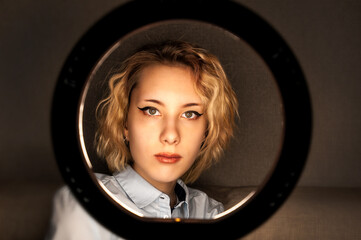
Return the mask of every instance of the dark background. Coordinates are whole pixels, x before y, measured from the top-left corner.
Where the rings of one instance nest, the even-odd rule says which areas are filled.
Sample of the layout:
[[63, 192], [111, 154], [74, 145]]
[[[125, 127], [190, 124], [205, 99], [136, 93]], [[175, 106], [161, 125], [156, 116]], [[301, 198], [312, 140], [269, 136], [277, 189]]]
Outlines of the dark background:
[[[52, 95], [59, 72], [67, 56], [76, 42], [88, 28], [108, 12], [126, 1], [98, 1], [94, 0], [80, 1], [58, 0], [52, 1], [0, 0], [0, 165], [0, 191], [10, 186], [29, 185], [21, 191], [36, 195], [38, 190], [47, 184], [62, 185], [62, 180], [58, 172], [52, 149], [50, 131], [50, 115]], [[361, 149], [360, 145], [361, 139], [361, 66], [361, 2], [357, 0], [300, 0], [296, 1], [280, 0], [237, 0], [254, 11], [266, 20], [282, 35], [297, 57], [306, 77], [312, 100], [314, 126], [312, 143], [307, 165], [299, 183], [300, 186], [350, 187], [361, 187]], [[2, 216], [0, 208], [0, 221], [12, 221]]]
[[[2, 0], [0, 4], [0, 101], [1, 107], [0, 178], [2, 182], [26, 179], [30, 181], [60, 181], [52, 150], [50, 132], [50, 112], [52, 95], [59, 72], [67, 56], [76, 42], [89, 27], [105, 14], [125, 1], [30, 1], [20, 0], [15, 2]], [[271, 24], [286, 40], [298, 58], [308, 82], [314, 113], [314, 127], [312, 144], [307, 166], [300, 182], [301, 185], [348, 186], [361, 186], [361, 146], [361, 109], [359, 105], [361, 101], [361, 2], [356, 0], [338, 1], [321, 0], [315, 1], [292, 1], [280, 0], [274, 1], [256, 0], [248, 1], [238, 1], [256, 12]]]

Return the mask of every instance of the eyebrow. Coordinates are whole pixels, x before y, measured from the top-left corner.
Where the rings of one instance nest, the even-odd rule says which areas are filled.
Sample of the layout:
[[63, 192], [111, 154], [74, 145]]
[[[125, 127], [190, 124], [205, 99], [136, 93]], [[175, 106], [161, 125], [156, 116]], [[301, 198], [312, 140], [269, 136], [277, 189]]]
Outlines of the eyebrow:
[[[149, 102], [155, 103], [162, 106], [164, 106], [166, 105], [162, 102], [158, 100], [154, 99], [147, 99], [144, 101]], [[183, 108], [188, 107], [197, 106], [201, 106], [201, 104], [197, 103], [189, 103], [185, 104], [181, 107], [185, 107]]]

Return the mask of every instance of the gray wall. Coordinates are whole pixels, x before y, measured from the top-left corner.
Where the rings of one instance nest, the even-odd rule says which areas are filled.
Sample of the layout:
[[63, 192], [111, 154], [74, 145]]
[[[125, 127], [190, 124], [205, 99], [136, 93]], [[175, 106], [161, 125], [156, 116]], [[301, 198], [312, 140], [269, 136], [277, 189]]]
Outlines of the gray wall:
[[[4, 183], [8, 181], [61, 181], [52, 151], [50, 132], [50, 112], [52, 93], [60, 70], [68, 54], [76, 42], [95, 21], [117, 6], [126, 1], [45, 1], [0, 1], [0, 136], [0, 180]], [[336, 0], [296, 1], [238, 0], [253, 10], [269, 22], [286, 40], [298, 58], [306, 76], [311, 94], [314, 113], [314, 133], [308, 162], [300, 183], [302, 185], [337, 186], [361, 186], [361, 163], [360, 159], [361, 151], [359, 145], [361, 141], [361, 109], [359, 105], [361, 98], [361, 2], [357, 0], [340, 1]]]

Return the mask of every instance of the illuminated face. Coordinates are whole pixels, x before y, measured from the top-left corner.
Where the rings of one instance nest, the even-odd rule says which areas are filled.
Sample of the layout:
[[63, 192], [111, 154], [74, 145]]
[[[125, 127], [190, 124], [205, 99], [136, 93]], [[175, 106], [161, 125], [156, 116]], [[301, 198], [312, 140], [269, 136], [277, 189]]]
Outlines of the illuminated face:
[[134, 161], [133, 169], [154, 186], [156, 187], [162, 184], [173, 183], [183, 175], [192, 165], [197, 157], [205, 137], [206, 125], [206, 120], [203, 114], [205, 110], [200, 98], [195, 91], [194, 86], [194, 80], [190, 71], [187, 67], [159, 65], [150, 65], [142, 71], [138, 82], [131, 95], [129, 110], [125, 135], [128, 140], [132, 157]]

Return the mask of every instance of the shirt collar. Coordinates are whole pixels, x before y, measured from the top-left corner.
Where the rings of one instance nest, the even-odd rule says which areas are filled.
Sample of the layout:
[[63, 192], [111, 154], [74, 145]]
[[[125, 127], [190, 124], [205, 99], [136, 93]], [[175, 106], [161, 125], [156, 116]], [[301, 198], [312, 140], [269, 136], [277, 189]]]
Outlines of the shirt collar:
[[180, 202], [184, 201], [188, 203], [188, 198], [189, 194], [188, 189], [184, 182], [180, 179], [178, 179], [175, 188], [175, 192]]
[[[132, 167], [128, 165], [123, 171], [114, 174], [114, 176], [117, 181], [124, 190], [130, 199], [135, 203], [138, 208], [143, 208], [158, 199], [162, 192], [157, 189], [149, 183], [143, 178], [135, 171], [134, 171]], [[184, 201], [188, 203], [188, 197], [189, 193], [187, 188], [183, 181], [179, 179], [176, 184], [175, 191], [180, 202]]]
[[143, 208], [148, 205], [160, 196], [161, 192], [154, 187], [140, 176], [138, 173], [133, 170], [131, 166], [128, 165], [124, 170], [114, 175], [115, 178], [124, 190], [130, 199], [136, 204], [138, 208]]

